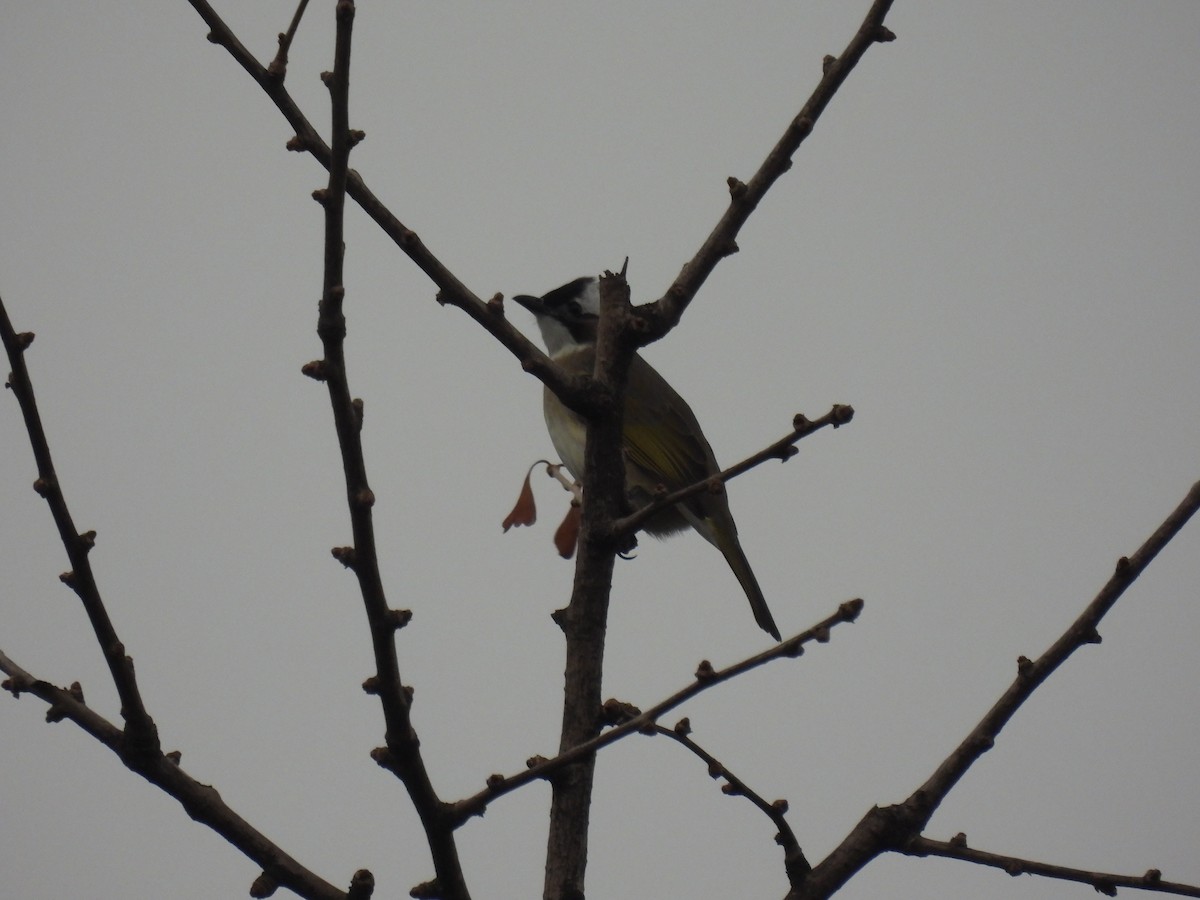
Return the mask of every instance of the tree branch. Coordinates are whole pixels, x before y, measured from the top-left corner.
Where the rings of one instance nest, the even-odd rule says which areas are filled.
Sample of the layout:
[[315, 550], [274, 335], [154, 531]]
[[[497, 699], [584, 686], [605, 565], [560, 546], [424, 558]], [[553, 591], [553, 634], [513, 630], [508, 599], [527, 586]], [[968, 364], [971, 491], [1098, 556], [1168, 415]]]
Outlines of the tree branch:
[[348, 895], [311, 872], [227, 806], [215, 788], [195, 780], [179, 766], [177, 753], [145, 755], [134, 764], [124, 751], [125, 737], [121, 730], [85, 704], [78, 684], [65, 690], [35, 677], [0, 651], [0, 670], [9, 676], [1, 686], [12, 694], [31, 693], [48, 703], [47, 720], [53, 722], [68, 719], [115, 753], [127, 767], [177, 800], [192, 819], [209, 827], [261, 867], [266, 878], [309, 900], [347, 900]]
[[125, 727], [119, 751], [130, 766], [149, 764], [161, 753], [156, 726], [145, 707], [137, 683], [132, 658], [126, 654], [105, 607], [89, 561], [89, 553], [95, 542], [96, 532], [79, 533], [75, 526], [57, 476], [23, 354], [34, 340], [34, 333], [16, 334], [0, 298], [0, 336], [12, 369], [6, 385], [13, 391], [22, 413], [38, 471], [33, 487], [47, 502], [71, 566], [60, 578], [81, 600], [119, 696]]
[[[547, 779], [560, 769], [634, 733], [641, 733], [654, 726], [659, 718], [706, 690], [777, 659], [798, 657], [803, 654], [805, 643], [828, 643], [832, 628], [841, 623], [848, 623], [856, 620], [864, 605], [862, 599], [854, 599], [841, 604], [835, 613], [813, 626], [762, 651], [720, 670], [714, 670], [707, 660], [701, 661], [691, 683], [643, 712], [625, 704], [628, 715], [622, 715], [615, 726], [578, 745], [567, 748], [551, 759], [534, 757], [525, 771], [507, 777], [492, 775], [485, 790], [452, 804], [454, 815], [462, 821], [483, 813], [492, 800], [536, 780]], [[614, 700], [604, 705], [610, 708]]]
[[[485, 303], [471, 291], [435, 256], [414, 231], [401, 222], [371, 191], [357, 172], [349, 170], [346, 175], [346, 192], [437, 287], [438, 302], [456, 306], [482, 326], [521, 362], [522, 367], [554, 390], [566, 402], [570, 398], [576, 406], [585, 401], [585, 394], [535, 345], [505, 318], [502, 299], [498, 295]], [[327, 169], [331, 166], [331, 150], [284, 87], [282, 73], [274, 74], [258, 62], [206, 0], [187, 0], [210, 28], [209, 41], [223, 47], [266, 93], [294, 130], [294, 136], [287, 144], [289, 150], [310, 153], [317, 162]]]
[[1111, 578], [1066, 631], [1035, 662], [1020, 656], [1016, 680], [924, 784], [899, 805], [871, 809], [832, 853], [814, 868], [802, 888], [788, 893], [789, 900], [829, 897], [873, 858], [886, 850], [903, 852], [923, 831], [933, 813], [974, 762], [994, 745], [995, 737], [1026, 700], [1078, 648], [1101, 641], [1096, 626], [1124, 592], [1200, 508], [1200, 482], [1195, 483], [1179, 505], [1131, 557], [1121, 557]]
[[730, 203], [720, 220], [693, 258], [687, 262], [665, 295], [653, 303], [638, 307], [636, 312], [644, 318], [645, 329], [638, 336], [639, 347], [660, 339], [678, 324], [687, 307], [720, 260], [738, 251], [736, 239], [742, 227], [771, 187], [792, 166], [792, 157], [811, 132], [827, 105], [866, 52], [875, 43], [892, 41], [896, 36], [882, 24], [892, 4], [892, 0], [875, 0], [855, 35], [838, 58], [826, 57], [823, 78], [748, 183], [743, 183], [735, 178], [729, 178]]
[[703, 480], [656, 498], [653, 502], [614, 522], [613, 527], [616, 534], [633, 534], [649, 519], [663, 509], [674, 505], [696, 494], [713, 489], [765, 462], [776, 459], [785, 462], [798, 452], [794, 445], [803, 438], [827, 426], [837, 428], [853, 420], [854, 411], [851, 406], [837, 404], [827, 414], [816, 420], [809, 420], [799, 413], [794, 417], [792, 432], [734, 465]]
[[1026, 874], [1036, 875], [1090, 885], [1096, 892], [1109, 896], [1117, 896], [1117, 889], [1123, 887], [1200, 898], [1200, 886], [1163, 881], [1161, 871], [1152, 868], [1140, 877], [1090, 871], [1045, 863], [969, 848], [964, 835], [960, 834], [948, 842], [936, 841], [920, 835], [900, 851], [906, 855], [921, 857], [932, 856], [960, 860], [1002, 869], [1011, 876]]
[[768, 802], [733, 773], [721, 762], [692, 739], [689, 719], [683, 718], [671, 729], [655, 724], [654, 732], [665, 736], [679, 743], [705, 762], [712, 778], [724, 778], [726, 782], [722, 787], [722, 792], [730, 796], [743, 796], [767, 816], [778, 829], [774, 840], [784, 849], [784, 862], [789, 884], [799, 886], [811, 868], [786, 818], [788, 803], [784, 799]]
[[336, 549], [333, 555], [353, 570], [357, 577], [370, 630], [377, 673], [366, 685], [380, 700], [386, 725], [385, 746], [374, 751], [375, 762], [395, 773], [407, 789], [427, 835], [436, 875], [435, 885], [421, 886], [431, 896], [465, 900], [469, 897], [451, 827], [420, 753], [420, 742], [411, 721], [411, 693], [401, 682], [394, 632], [409, 620], [409, 613], [389, 608], [382, 581], [372, 520], [375, 498], [368, 482], [361, 441], [362, 403], [351, 398], [344, 354], [346, 323], [343, 307], [344, 212], [350, 150], [361, 136], [349, 129], [349, 74], [352, 30], [355, 11], [353, 0], [339, 0], [336, 6], [335, 70], [322, 76], [331, 93], [332, 143], [328, 187], [317, 194], [325, 213], [324, 282], [317, 329], [324, 349], [324, 359], [305, 367], [306, 373], [326, 381], [342, 459], [354, 545]]

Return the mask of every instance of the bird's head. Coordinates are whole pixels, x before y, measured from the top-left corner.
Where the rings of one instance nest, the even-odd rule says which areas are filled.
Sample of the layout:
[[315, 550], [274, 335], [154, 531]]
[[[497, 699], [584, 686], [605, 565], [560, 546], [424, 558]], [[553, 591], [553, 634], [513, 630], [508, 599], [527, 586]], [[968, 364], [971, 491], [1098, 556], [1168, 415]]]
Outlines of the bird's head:
[[527, 295], [516, 295], [511, 299], [535, 315], [550, 357], [595, 343], [599, 308], [599, 289], [596, 277], [581, 277], [538, 297]]

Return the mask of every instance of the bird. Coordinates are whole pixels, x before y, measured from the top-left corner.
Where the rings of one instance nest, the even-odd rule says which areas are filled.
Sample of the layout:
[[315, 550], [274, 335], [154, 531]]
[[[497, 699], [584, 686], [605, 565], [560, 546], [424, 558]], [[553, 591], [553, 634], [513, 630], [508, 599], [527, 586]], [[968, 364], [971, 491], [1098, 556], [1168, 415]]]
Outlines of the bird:
[[[629, 502], [635, 508], [650, 504], [659, 490], [673, 491], [713, 476], [720, 471], [713, 451], [689, 405], [649, 363], [636, 353], [630, 365], [625, 400], [623, 434], [626, 485]], [[517, 295], [511, 299], [534, 315], [550, 357], [570, 374], [592, 374], [599, 312], [599, 283], [595, 277], [579, 277], [541, 296]], [[777, 641], [782, 638], [741, 545], [726, 493], [703, 491], [653, 515], [644, 526], [646, 531], [660, 539], [691, 527], [722, 553], [746, 595], [757, 624]], [[543, 409], [550, 440], [565, 466], [577, 480], [583, 480], [586, 419], [566, 406], [548, 387], [544, 390]]]

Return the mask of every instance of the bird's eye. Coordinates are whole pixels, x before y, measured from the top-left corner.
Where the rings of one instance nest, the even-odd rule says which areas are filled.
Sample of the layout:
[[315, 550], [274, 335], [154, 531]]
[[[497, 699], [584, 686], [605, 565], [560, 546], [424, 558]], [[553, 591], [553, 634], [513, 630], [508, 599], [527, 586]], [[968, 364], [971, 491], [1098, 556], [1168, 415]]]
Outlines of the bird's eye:
[[577, 301], [571, 300], [568, 304], [568, 308], [571, 315], [577, 318], [582, 316], [582, 309], [580, 305]]

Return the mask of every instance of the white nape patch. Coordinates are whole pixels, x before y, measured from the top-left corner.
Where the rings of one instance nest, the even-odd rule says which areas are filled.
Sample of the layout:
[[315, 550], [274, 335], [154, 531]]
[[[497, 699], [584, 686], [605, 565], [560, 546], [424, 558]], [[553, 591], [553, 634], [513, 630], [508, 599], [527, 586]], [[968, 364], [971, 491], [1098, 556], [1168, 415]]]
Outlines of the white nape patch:
[[595, 315], [599, 315], [599, 292], [598, 279], [593, 278], [587, 285], [578, 299], [580, 307], [583, 312]]

